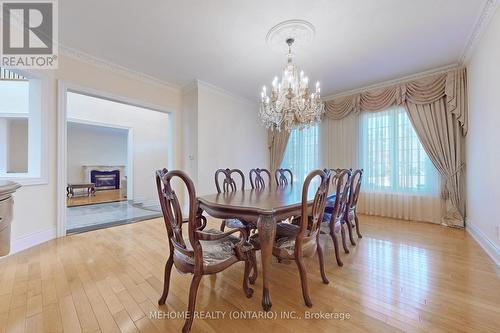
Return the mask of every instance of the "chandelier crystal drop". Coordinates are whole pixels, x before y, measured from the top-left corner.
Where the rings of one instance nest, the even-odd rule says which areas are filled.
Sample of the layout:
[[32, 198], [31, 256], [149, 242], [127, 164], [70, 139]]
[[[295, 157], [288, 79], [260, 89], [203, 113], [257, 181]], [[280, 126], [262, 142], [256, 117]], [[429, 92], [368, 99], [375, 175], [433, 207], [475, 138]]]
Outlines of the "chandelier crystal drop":
[[292, 62], [293, 55], [291, 49], [294, 39], [289, 37], [286, 41], [288, 47], [287, 64], [284, 66], [281, 81], [278, 81], [278, 77], [275, 77], [269, 90], [263, 85], [261, 96], [261, 103], [259, 115], [264, 124], [268, 129], [281, 131], [282, 130], [290, 131], [296, 128], [301, 129], [319, 122], [325, 110], [320, 94], [320, 83], [316, 82], [314, 93], [309, 88], [309, 79], [299, 67]]

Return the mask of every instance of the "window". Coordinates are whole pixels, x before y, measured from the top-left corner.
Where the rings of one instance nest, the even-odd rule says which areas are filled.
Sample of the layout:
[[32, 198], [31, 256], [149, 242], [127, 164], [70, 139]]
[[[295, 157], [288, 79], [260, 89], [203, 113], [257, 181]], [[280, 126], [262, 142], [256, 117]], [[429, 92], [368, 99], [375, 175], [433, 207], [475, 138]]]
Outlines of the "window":
[[291, 132], [287, 146], [281, 166], [283, 168], [287, 168], [292, 170], [294, 177], [294, 182], [300, 183], [304, 181], [308, 174], [313, 170], [319, 168], [319, 126], [318, 125], [300, 129], [295, 129]]
[[31, 80], [15, 72], [0, 68], [0, 178], [17, 180], [20, 178], [37, 178], [41, 176], [41, 121], [40, 112], [40, 84], [39, 80]]
[[361, 123], [361, 164], [364, 169], [363, 185], [366, 190], [391, 192], [436, 193], [438, 186], [439, 178], [437, 172], [423, 148], [403, 107], [394, 107], [381, 112], [363, 112]]

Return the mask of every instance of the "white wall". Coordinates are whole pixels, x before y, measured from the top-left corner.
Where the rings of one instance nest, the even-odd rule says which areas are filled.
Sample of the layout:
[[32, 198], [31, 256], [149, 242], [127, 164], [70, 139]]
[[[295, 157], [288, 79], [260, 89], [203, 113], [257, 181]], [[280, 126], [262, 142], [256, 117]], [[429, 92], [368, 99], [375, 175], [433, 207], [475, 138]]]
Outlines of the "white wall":
[[267, 143], [267, 133], [265, 127], [261, 125], [258, 116], [258, 104], [232, 95], [218, 88], [199, 81], [198, 86], [198, 170], [198, 194], [215, 193], [214, 174], [218, 168], [239, 168], [247, 175], [251, 168], [269, 168], [269, 161]]
[[500, 93], [500, 9], [498, 9], [471, 58], [468, 65], [469, 111], [470, 109], [469, 128], [467, 139], [467, 227], [490, 253], [500, 266], [500, 219], [498, 215], [498, 206], [500, 198], [500, 180], [498, 173], [500, 162], [500, 132], [498, 128], [500, 121], [500, 105], [498, 101]]
[[168, 155], [170, 147], [172, 143], [169, 130], [169, 114], [146, 109], [102, 99], [74, 93], [68, 93], [67, 102], [68, 119], [80, 120], [129, 128], [132, 130], [133, 160], [133, 197], [135, 202], [157, 202], [157, 195], [154, 177], [156, 170], [169, 166]]
[[[85, 181], [86, 177], [83, 173], [83, 165], [127, 166], [127, 142], [128, 130], [70, 122], [68, 122], [67, 133], [67, 180], [71, 183], [76, 183]], [[120, 175], [121, 178], [127, 175]]]

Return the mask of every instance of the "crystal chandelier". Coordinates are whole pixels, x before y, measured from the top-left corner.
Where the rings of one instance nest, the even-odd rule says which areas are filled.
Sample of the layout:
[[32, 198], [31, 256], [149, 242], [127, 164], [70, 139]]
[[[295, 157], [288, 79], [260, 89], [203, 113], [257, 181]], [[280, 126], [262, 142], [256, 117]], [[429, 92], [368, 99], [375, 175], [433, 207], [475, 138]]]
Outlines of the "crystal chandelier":
[[278, 77], [274, 78], [270, 92], [264, 85], [261, 94], [261, 103], [259, 115], [267, 128], [280, 131], [284, 129], [290, 131], [295, 128], [301, 129], [319, 122], [324, 112], [324, 106], [320, 96], [320, 84], [316, 81], [315, 92], [311, 92], [309, 88], [309, 81], [308, 77], [304, 75], [304, 72], [299, 70], [298, 66], [292, 63], [292, 56], [291, 47], [294, 42], [294, 38], [288, 38], [286, 42], [288, 46], [287, 64], [284, 66], [281, 81], [278, 81]]

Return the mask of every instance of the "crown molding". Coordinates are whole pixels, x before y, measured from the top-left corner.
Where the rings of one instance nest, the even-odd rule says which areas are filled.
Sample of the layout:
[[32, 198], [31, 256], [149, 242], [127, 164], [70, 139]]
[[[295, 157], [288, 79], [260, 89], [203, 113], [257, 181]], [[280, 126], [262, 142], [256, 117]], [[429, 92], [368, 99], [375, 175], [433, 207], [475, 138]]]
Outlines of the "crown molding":
[[476, 21], [469, 36], [469, 37], [460, 57], [459, 62], [462, 65], [468, 63], [473, 52], [478, 43], [486, 29], [491, 21], [497, 9], [500, 4], [500, 0], [486, 0], [480, 15]]
[[403, 83], [415, 80], [417, 80], [434, 75], [442, 74], [447, 72], [453, 69], [460, 68], [459, 64], [453, 64], [425, 71], [402, 77], [395, 79], [383, 81], [373, 84], [366, 86], [328, 95], [323, 98], [324, 101], [326, 101], [338, 98], [357, 94], [366, 91], [379, 89]]
[[114, 63], [94, 56], [84, 52], [59, 44], [59, 53], [63, 55], [79, 61], [107, 71], [149, 84], [164, 86], [177, 91], [180, 91], [181, 87], [180, 86], [137, 71], [132, 70], [123, 66]]
[[[247, 98], [234, 93], [222, 88], [207, 82], [199, 79], [194, 80], [194, 84], [199, 87], [203, 87], [212, 91], [232, 98], [236, 100], [254, 105], [255, 105], [259, 104], [257, 100], [254, 101]], [[193, 83], [186, 85], [185, 88], [188, 89]]]

